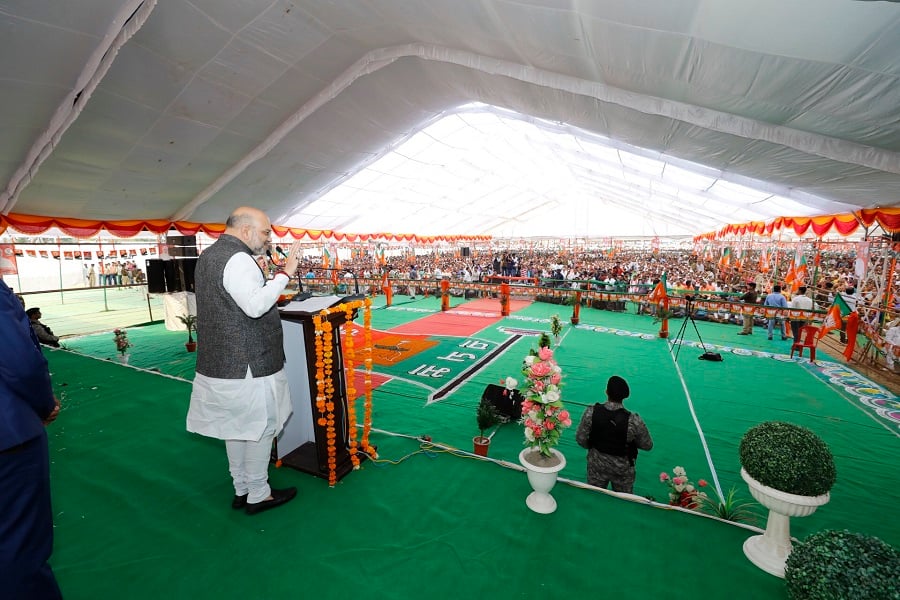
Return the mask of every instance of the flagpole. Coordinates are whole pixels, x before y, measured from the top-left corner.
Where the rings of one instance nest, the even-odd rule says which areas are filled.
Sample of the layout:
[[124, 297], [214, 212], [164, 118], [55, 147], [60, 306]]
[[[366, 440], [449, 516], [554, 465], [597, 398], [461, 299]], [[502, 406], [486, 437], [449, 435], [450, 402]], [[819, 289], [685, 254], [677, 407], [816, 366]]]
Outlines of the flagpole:
[[63, 284], [62, 271], [62, 260], [63, 260], [60, 241], [60, 238], [57, 236], [56, 238], [58, 250], [58, 258], [59, 286], [61, 299], [60, 303], [64, 304]]
[[818, 238], [814, 246], [815, 247], [814, 268], [814, 273], [812, 278], [811, 287], [814, 291], [816, 288], [817, 277], [818, 273], [820, 260], [820, 245], [823, 239]]
[[776, 245], [775, 262], [773, 273], [773, 277], [772, 281], [777, 283], [778, 279], [778, 270], [779, 264], [778, 260], [779, 258], [781, 239], [782, 235], [782, 231], [783, 230], [779, 229], [779, 234], [778, 241]]

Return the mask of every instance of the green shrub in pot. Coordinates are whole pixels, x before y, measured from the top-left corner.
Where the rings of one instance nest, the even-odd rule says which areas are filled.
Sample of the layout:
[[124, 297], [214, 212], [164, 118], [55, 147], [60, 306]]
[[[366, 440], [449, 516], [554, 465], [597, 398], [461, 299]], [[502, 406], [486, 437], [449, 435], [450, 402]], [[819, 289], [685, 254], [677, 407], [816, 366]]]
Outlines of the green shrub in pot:
[[752, 427], [744, 435], [740, 443], [739, 453], [741, 465], [750, 476], [761, 484], [787, 493], [804, 496], [818, 496], [829, 492], [836, 479], [836, 471], [832, 454], [825, 442], [809, 429], [789, 423], [777, 421], [768, 421]]
[[789, 597], [795, 600], [841, 600], [850, 599], [867, 600], [900, 599], [900, 587], [896, 581], [900, 571], [900, 552], [878, 538], [848, 531], [825, 530], [812, 534], [804, 541], [795, 545], [785, 564], [785, 578]]

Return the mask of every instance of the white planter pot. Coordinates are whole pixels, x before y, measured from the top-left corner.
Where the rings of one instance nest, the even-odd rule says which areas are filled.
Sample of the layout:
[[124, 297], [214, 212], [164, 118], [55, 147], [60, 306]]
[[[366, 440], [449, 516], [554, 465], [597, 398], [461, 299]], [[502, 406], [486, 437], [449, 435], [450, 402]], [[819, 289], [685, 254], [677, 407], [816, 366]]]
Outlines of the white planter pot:
[[130, 354], [124, 353], [120, 353], [117, 355], [117, 359], [120, 363], [124, 364], [128, 364], [129, 362]]
[[752, 477], [742, 467], [741, 476], [748, 485], [751, 495], [761, 504], [770, 510], [765, 533], [747, 539], [743, 546], [743, 550], [748, 559], [761, 569], [783, 579], [785, 562], [792, 550], [790, 535], [790, 517], [802, 517], [810, 515], [820, 506], [828, 502], [830, 498], [830, 493], [818, 496], [803, 496], [784, 492], [761, 484]]
[[556, 501], [549, 493], [555, 485], [558, 474], [566, 465], [566, 459], [558, 450], [550, 448], [551, 453], [560, 461], [555, 466], [542, 467], [531, 464], [525, 457], [534, 451], [530, 448], [526, 448], [519, 453], [519, 460], [526, 470], [529, 482], [534, 491], [526, 499], [526, 505], [535, 512], [543, 514], [549, 514], [555, 511], [557, 507]]

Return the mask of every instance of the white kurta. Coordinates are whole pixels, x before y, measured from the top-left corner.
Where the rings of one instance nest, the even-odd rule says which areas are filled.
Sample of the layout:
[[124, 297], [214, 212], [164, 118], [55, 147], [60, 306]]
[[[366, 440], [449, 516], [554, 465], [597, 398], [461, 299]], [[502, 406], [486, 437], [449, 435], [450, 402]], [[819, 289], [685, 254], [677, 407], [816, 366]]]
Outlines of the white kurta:
[[[280, 432], [292, 411], [292, 407], [287, 378], [283, 369], [272, 375], [264, 377], [253, 377], [249, 368], [245, 379], [222, 379], [209, 377], [196, 373], [187, 418], [187, 431], [219, 439], [257, 441], [261, 439], [268, 420], [266, 397], [268, 392], [274, 396], [276, 433]], [[229, 260], [225, 267], [223, 279], [224, 287], [243, 311], [252, 318], [262, 316], [271, 308], [290, 280], [284, 273], [277, 274], [272, 280], [266, 281], [253, 258], [245, 253], [238, 253]]]

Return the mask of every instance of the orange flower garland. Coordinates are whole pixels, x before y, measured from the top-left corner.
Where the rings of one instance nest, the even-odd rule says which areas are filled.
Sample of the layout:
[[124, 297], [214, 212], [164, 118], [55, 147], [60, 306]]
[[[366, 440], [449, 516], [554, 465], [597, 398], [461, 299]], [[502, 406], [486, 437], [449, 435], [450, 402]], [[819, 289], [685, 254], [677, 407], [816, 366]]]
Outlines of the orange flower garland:
[[365, 378], [365, 391], [364, 410], [363, 433], [361, 443], [363, 450], [373, 458], [377, 458], [377, 454], [375, 450], [369, 443], [369, 436], [371, 431], [372, 415], [372, 355], [373, 345], [371, 323], [371, 299], [366, 297], [364, 301], [365, 310], [364, 313], [364, 328], [365, 352], [364, 356]]
[[348, 305], [344, 305], [346, 322], [344, 329], [344, 363], [346, 375], [347, 405], [349, 428], [349, 453], [354, 469], [358, 469], [360, 462], [357, 453], [357, 447], [356, 414], [355, 409], [356, 393], [354, 377], [355, 373], [355, 352], [352, 323], [353, 319], [353, 308]]
[[[353, 311], [365, 306], [365, 354], [366, 374], [365, 381], [366, 393], [363, 440], [361, 445], [364, 451], [374, 456], [374, 449], [369, 446], [368, 435], [371, 429], [371, 353], [372, 347], [371, 324], [371, 302], [368, 298], [364, 301], [356, 301], [325, 309], [313, 317], [315, 330], [316, 372], [316, 409], [318, 413], [317, 425], [326, 428], [327, 462], [329, 470], [329, 485], [334, 486], [337, 481], [337, 433], [335, 429], [333, 368], [334, 364], [333, 347], [333, 327], [327, 316], [333, 313], [344, 312], [348, 322], [352, 321]], [[351, 461], [356, 469], [359, 465], [358, 446], [356, 439], [355, 389], [353, 379], [354, 375], [355, 347], [352, 334], [344, 336], [344, 361], [342, 367], [346, 368], [347, 376], [348, 419], [350, 426], [349, 448]]]

